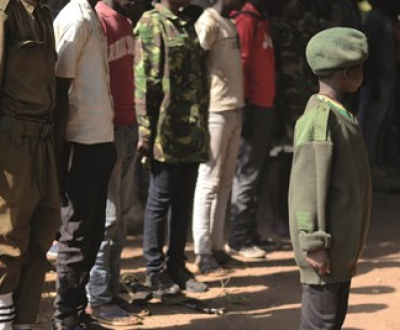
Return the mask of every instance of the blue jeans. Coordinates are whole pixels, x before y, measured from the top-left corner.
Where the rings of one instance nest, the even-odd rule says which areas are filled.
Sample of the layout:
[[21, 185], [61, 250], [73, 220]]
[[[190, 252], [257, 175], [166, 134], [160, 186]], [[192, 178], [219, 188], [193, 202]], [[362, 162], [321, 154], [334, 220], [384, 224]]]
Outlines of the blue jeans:
[[105, 235], [98, 252], [95, 264], [90, 273], [90, 280], [87, 286], [87, 291], [89, 298], [89, 302], [91, 306], [97, 306], [109, 303], [116, 297], [119, 291], [119, 284], [121, 265], [121, 253], [126, 241], [126, 237], [127, 233], [126, 228], [127, 218], [130, 214], [130, 210], [133, 206], [133, 196], [135, 192], [134, 181], [134, 165], [138, 136], [137, 125], [120, 127], [115, 130], [115, 144], [117, 152], [117, 158], [108, 186], [108, 191], [106, 211]]
[[273, 120], [274, 110], [252, 105], [247, 105], [243, 110], [243, 122], [242, 137], [240, 143], [236, 172], [233, 182], [231, 202], [231, 231], [229, 244], [232, 248], [239, 249], [249, 244], [255, 244], [259, 238], [256, 219], [258, 203], [257, 192], [264, 163], [268, 158], [271, 141], [273, 126]]
[[[166, 268], [171, 271], [183, 268], [186, 260], [185, 253], [185, 247], [190, 223], [192, 216], [192, 207], [198, 168], [198, 163], [183, 163], [175, 164], [158, 162], [153, 160], [150, 176], [150, 183], [145, 215], [143, 251], [148, 273], [159, 272]], [[165, 259], [163, 254], [165, 221], [169, 215], [169, 220], [168, 251]]]

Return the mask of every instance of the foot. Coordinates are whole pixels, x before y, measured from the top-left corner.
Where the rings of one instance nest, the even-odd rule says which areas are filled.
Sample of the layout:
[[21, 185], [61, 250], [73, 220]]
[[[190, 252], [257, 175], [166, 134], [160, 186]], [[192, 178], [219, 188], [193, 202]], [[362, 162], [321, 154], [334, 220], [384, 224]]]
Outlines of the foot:
[[245, 263], [233, 258], [233, 257], [229, 255], [226, 251], [222, 250], [215, 250], [214, 252], [213, 250], [213, 255], [217, 262], [224, 267], [233, 268], [238, 268], [245, 267]]
[[198, 269], [199, 273], [212, 277], [218, 277], [226, 275], [229, 271], [221, 267], [221, 266], [215, 258], [211, 255], [197, 255], [196, 258], [195, 263]]
[[131, 315], [126, 311], [118, 306], [114, 304], [110, 303], [111, 304], [99, 305], [101, 306], [92, 307], [91, 314], [92, 317], [101, 324], [115, 326], [128, 326], [137, 325], [141, 323], [141, 319], [139, 317]]
[[80, 323], [72, 324], [66, 324], [61, 320], [52, 319], [52, 330], [84, 330], [84, 328]]
[[227, 243], [226, 248], [227, 252], [232, 254], [234, 255], [238, 255], [245, 258], [252, 259], [264, 259], [266, 255], [266, 252], [255, 244], [249, 244], [240, 248], [236, 249], [230, 247]]
[[179, 269], [175, 270], [168, 271], [170, 277], [174, 282], [178, 284], [181, 289], [190, 292], [201, 293], [207, 291], [208, 287], [205, 283], [202, 283], [197, 281], [192, 273], [184, 267]]
[[163, 271], [159, 272], [151, 273], [147, 276], [145, 285], [152, 289], [154, 292], [161, 296], [166, 295], [175, 295], [180, 293], [180, 290], [179, 285], [174, 282], [166, 272]]
[[267, 238], [269, 239], [261, 239], [257, 242], [257, 246], [261, 248], [265, 251], [277, 251], [281, 249], [282, 248], [282, 244], [273, 240], [272, 238]]

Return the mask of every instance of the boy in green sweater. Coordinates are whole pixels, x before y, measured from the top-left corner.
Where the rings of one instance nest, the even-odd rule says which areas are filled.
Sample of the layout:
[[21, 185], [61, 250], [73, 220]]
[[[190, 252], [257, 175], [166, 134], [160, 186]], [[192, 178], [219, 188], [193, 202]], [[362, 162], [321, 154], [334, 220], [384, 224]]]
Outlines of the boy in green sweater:
[[300, 280], [303, 286], [301, 330], [340, 330], [347, 312], [348, 300], [351, 279], [356, 270], [356, 263], [365, 244], [371, 208], [371, 185], [368, 161], [361, 130], [356, 119], [341, 102], [346, 92], [354, 93], [360, 86], [363, 78], [363, 63], [369, 54], [366, 37], [362, 32], [348, 28], [332, 28], [320, 32], [311, 39], [306, 50], [307, 60], [312, 70], [318, 76], [320, 88], [319, 93], [311, 97], [302, 116], [296, 123], [294, 144], [295, 148], [289, 195], [290, 230], [296, 261], [300, 269]]

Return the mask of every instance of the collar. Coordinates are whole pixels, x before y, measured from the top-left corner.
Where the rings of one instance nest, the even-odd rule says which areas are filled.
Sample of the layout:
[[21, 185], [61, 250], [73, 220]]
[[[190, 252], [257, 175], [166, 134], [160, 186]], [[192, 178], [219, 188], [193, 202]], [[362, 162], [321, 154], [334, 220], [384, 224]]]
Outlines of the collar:
[[42, 5], [42, 1], [41, 0], [37, 1], [33, 0], [21, 0], [21, 2], [29, 13], [32, 14], [35, 9], [38, 5]]
[[340, 103], [332, 99], [325, 95], [319, 94], [317, 94], [316, 97], [320, 100], [328, 104], [338, 111], [343, 115], [355, 121], [356, 121], [356, 117], [349, 111]]
[[72, 0], [70, 1], [78, 4], [78, 5], [83, 7], [85, 9], [92, 12], [95, 12], [91, 5], [90, 5], [88, 0]]

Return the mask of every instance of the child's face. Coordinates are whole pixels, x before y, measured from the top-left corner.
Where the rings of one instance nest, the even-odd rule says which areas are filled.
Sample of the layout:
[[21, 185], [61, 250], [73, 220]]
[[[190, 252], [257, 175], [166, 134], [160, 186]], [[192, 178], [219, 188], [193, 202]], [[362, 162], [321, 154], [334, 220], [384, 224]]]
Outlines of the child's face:
[[361, 64], [356, 66], [355, 66], [344, 70], [344, 77], [343, 82], [346, 93], [347, 92], [353, 93], [357, 91], [361, 85], [363, 80], [363, 65]]

